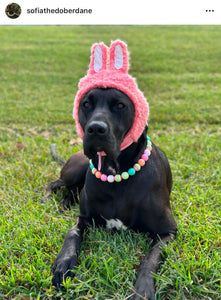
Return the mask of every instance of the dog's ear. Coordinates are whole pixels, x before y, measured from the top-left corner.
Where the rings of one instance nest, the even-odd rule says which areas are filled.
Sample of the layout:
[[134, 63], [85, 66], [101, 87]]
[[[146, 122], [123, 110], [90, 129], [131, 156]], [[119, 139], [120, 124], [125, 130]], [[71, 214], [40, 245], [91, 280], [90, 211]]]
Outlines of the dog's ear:
[[107, 61], [108, 47], [103, 43], [97, 43], [93, 45], [91, 51], [91, 57], [89, 69], [88, 73], [92, 75], [102, 70], [108, 69], [107, 68]]
[[109, 69], [111, 70], [118, 71], [116, 70], [123, 72], [123, 73], [127, 73], [129, 68], [128, 55], [127, 47], [126, 43], [123, 42], [119, 40], [115, 40], [117, 41], [112, 42], [110, 48], [110, 64]]

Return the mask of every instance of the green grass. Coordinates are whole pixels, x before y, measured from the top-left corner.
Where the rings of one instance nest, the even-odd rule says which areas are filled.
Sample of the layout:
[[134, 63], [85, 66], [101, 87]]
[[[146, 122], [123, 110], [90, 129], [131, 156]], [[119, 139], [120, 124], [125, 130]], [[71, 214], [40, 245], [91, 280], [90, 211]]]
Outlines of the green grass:
[[[83, 242], [79, 268], [75, 280], [66, 282], [67, 292], [62, 294], [51, 287], [51, 266], [62, 244], [66, 232], [73, 225], [78, 211], [78, 206], [74, 210], [61, 212], [58, 196], [43, 204], [39, 201], [44, 194], [44, 189], [48, 183], [59, 176], [60, 167], [51, 159], [49, 151], [50, 145], [56, 141], [58, 153], [65, 159], [82, 147], [76, 138], [75, 127], [72, 117], [72, 105], [78, 81], [85, 73], [89, 63], [90, 47], [93, 42], [103, 41], [109, 45], [111, 40], [121, 38], [128, 43], [131, 56], [131, 66], [130, 73], [137, 78], [140, 87], [144, 92], [150, 105], [149, 137], [166, 152], [172, 167], [174, 184], [171, 198], [172, 210], [178, 224], [179, 232], [178, 238], [167, 246], [166, 253], [166, 260], [156, 275], [157, 299], [185, 300], [194, 299], [220, 299], [221, 232], [220, 228], [221, 196], [220, 188], [221, 136], [220, 122], [221, 118], [221, 26], [161, 26], [139, 27], [134, 26], [122, 27], [115, 26], [97, 27], [66, 27], [55, 26], [51, 27], [1, 27], [0, 36], [0, 77], [1, 81], [0, 100], [0, 289], [0, 299], [54, 299], [59, 296], [65, 299], [94, 299], [103, 300], [114, 299], [119, 300], [126, 299], [132, 292], [140, 259], [148, 250], [151, 242], [147, 236], [130, 231], [115, 233], [92, 228], [88, 238]], [[67, 139], [76, 139], [76, 144], [70, 145]]]

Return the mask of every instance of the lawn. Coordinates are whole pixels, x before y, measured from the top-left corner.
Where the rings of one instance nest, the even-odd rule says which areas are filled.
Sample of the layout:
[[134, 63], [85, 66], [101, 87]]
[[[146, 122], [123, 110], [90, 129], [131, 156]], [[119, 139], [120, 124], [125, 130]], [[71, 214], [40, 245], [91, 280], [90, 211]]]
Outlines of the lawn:
[[0, 32], [0, 235], [0, 299], [54, 299], [58, 297], [66, 299], [124, 300], [132, 293], [140, 258], [148, 251], [151, 242], [147, 236], [129, 231], [116, 233], [92, 228], [88, 238], [82, 243], [79, 268], [75, 280], [67, 282], [65, 292], [58, 292], [51, 287], [51, 266], [62, 245], [65, 234], [73, 224], [78, 212], [78, 207], [64, 211], [59, 201], [59, 195], [45, 202], [40, 201], [44, 195], [47, 184], [59, 176], [60, 166], [50, 157], [50, 145], [56, 142], [58, 152], [64, 160], [83, 147], [76, 135], [75, 126], [72, 116], [73, 101], [78, 81], [86, 72], [89, 63], [90, 47], [93, 42], [103, 41], [108, 45], [117, 38], [127, 41], [131, 57], [130, 74], [135, 76], [150, 105], [149, 133], [150, 139], [165, 151], [171, 163], [174, 184], [171, 199], [172, 210], [178, 224], [179, 232], [177, 239], [166, 247], [166, 259], [156, 275], [157, 299], [163, 300], [220, 299], [221, 233], [220, 219], [221, 215], [221, 126], [221, 26], [152, 26], [146, 27], [90, 26], [42, 27], [1, 27]]

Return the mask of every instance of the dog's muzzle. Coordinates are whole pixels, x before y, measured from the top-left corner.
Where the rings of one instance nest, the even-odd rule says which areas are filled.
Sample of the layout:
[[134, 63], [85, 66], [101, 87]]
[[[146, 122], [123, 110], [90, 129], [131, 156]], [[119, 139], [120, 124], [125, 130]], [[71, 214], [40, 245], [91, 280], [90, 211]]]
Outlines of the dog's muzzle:
[[97, 154], [99, 152], [104, 154], [108, 156], [112, 159], [115, 160], [118, 156], [120, 152], [120, 141], [119, 144], [116, 138], [110, 125], [106, 121], [102, 120], [93, 120], [89, 122], [85, 128], [85, 132], [83, 142], [85, 155], [89, 158], [94, 158]]

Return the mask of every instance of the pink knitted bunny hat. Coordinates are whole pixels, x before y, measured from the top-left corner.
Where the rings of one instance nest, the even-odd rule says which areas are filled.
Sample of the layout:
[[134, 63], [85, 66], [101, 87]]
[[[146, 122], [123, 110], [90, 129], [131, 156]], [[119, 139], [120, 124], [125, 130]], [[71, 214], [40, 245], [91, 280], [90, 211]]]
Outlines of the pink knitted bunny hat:
[[[125, 149], [134, 142], [136, 142], [141, 135], [147, 122], [149, 111], [148, 104], [143, 94], [139, 89], [134, 78], [129, 75], [128, 72], [129, 67], [127, 45], [119, 39], [111, 43], [110, 49], [103, 43], [97, 43], [92, 46], [91, 53], [91, 59], [87, 75], [81, 79], [78, 85], [79, 89], [75, 98], [74, 105], [73, 116], [76, 122], [77, 132], [79, 136], [83, 139], [84, 133], [82, 128], [79, 122], [79, 118], [78, 114], [80, 101], [88, 91], [94, 88], [115, 88], [125, 93], [130, 98], [134, 105], [135, 109], [135, 118], [132, 127], [126, 135], [121, 145], [121, 150]], [[109, 68], [107, 68], [108, 54], [109, 49]]]

